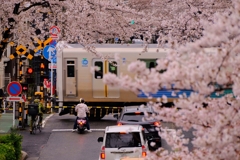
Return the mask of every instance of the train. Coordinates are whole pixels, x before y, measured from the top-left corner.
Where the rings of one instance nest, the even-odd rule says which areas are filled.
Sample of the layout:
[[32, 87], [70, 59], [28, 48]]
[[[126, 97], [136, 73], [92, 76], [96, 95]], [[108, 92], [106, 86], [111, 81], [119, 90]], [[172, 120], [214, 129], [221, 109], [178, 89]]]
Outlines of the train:
[[[126, 74], [132, 77], [135, 76], [127, 71], [128, 64], [137, 60], [143, 61], [146, 63], [146, 67], [149, 68], [156, 66], [156, 59], [166, 57], [168, 50], [163, 48], [158, 48], [156, 44], [148, 44], [148, 52], [142, 52], [144, 48], [142, 44], [98, 44], [94, 45], [97, 52], [104, 56], [108, 57], [108, 59], [99, 58], [94, 54], [87, 51], [80, 44], [68, 44], [69, 47], [63, 48], [61, 52], [57, 52], [57, 84], [56, 89], [58, 97], [58, 105], [61, 109], [61, 115], [69, 113], [74, 115], [74, 105], [78, 104], [80, 98], [84, 98], [87, 105], [91, 108], [89, 117], [94, 117], [98, 119], [109, 113], [120, 112], [121, 108], [125, 106], [144, 104], [150, 100], [143, 93], [137, 95], [130, 91], [123, 90], [118, 87], [112, 87], [103, 83], [103, 76], [110, 72], [118, 76], [121, 74]], [[156, 97], [160, 97], [166, 94], [170, 102], [179, 97], [177, 95], [173, 96], [171, 91], [165, 90], [161, 90], [153, 96]], [[182, 94], [184, 91], [188, 96], [192, 91], [190, 90], [183, 90], [177, 94]], [[115, 61], [114, 57], [117, 52], [120, 57], [118, 61]], [[100, 68], [92, 73], [91, 67], [97, 67]]]

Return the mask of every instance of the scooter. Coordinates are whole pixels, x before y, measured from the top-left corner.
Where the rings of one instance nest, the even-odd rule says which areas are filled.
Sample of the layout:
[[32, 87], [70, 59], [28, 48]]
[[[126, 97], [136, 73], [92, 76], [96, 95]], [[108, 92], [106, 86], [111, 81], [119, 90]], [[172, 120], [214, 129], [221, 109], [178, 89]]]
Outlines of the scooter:
[[86, 125], [87, 122], [85, 118], [78, 118], [77, 121], [77, 127], [78, 133], [81, 133], [79, 134], [83, 133], [86, 128], [87, 128]]

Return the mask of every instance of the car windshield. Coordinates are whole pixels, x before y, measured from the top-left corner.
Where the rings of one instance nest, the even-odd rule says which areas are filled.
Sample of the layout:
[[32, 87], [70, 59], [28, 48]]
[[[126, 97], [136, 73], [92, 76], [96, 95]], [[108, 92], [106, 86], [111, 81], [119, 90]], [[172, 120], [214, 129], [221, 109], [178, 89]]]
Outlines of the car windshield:
[[[141, 122], [143, 122], [147, 121], [144, 117], [144, 113], [142, 112], [133, 112], [131, 113], [125, 113], [122, 118], [121, 120], [124, 121]], [[147, 113], [151, 115], [153, 113], [149, 112]]]
[[106, 141], [105, 148], [114, 148], [131, 147], [141, 147], [142, 145], [141, 146], [141, 141], [139, 132], [131, 132], [127, 133], [107, 133], [106, 137]]

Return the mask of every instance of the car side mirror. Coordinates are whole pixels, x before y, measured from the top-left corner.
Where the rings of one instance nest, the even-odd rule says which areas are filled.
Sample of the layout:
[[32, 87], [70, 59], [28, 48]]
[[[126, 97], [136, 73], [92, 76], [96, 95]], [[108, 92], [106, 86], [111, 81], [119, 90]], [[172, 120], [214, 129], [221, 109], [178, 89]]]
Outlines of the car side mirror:
[[99, 142], [103, 142], [103, 137], [99, 137], [97, 141]]
[[112, 116], [115, 118], [118, 119], [118, 114], [116, 114]]
[[146, 136], [147, 141], [152, 141], [153, 139], [153, 137], [152, 136], [148, 136], [147, 138]]

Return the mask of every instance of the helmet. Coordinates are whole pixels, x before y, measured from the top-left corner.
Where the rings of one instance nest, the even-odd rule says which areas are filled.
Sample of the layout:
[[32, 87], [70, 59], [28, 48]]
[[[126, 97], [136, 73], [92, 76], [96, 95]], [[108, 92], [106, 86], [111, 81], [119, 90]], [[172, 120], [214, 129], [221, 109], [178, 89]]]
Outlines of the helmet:
[[83, 98], [80, 98], [80, 103], [84, 103], [85, 102]]

